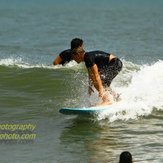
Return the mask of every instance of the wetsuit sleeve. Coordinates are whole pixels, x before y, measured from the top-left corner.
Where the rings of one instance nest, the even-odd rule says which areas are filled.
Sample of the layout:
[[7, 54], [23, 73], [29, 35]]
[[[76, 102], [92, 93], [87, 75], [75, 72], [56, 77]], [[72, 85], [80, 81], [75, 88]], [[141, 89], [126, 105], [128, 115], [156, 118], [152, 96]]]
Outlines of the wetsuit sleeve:
[[66, 54], [65, 51], [62, 51], [59, 55], [62, 59], [62, 60], [66, 57], [65, 54]]
[[86, 55], [84, 59], [85, 60], [85, 64], [87, 68], [90, 68], [95, 64], [94, 57], [90, 55]]
[[66, 50], [62, 52], [58, 55], [60, 56], [62, 60], [61, 64], [64, 65], [66, 63], [71, 61], [72, 59], [71, 55], [71, 51], [70, 50]]

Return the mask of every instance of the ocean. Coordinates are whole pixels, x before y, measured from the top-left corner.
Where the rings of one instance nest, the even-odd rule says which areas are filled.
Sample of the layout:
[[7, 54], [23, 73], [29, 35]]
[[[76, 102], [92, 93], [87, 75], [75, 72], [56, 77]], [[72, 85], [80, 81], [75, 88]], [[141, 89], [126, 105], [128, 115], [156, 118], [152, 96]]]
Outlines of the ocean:
[[[163, 52], [163, 0], [115, 0], [103, 0], [99, 1], [95, 0], [45, 0], [0, 0], [0, 92], [0, 162], [7, 163], [77, 163], [117, 163], [119, 160], [119, 156], [122, 151], [129, 151], [133, 156], [133, 162], [150, 163], [163, 163], [163, 157]], [[123, 61], [123, 69], [120, 73], [113, 81], [111, 87], [121, 94], [122, 100], [116, 107], [93, 117], [68, 116], [59, 113], [59, 109], [63, 107], [86, 107], [98, 100], [96, 91], [90, 98], [88, 92], [88, 78], [87, 71], [83, 63], [79, 64], [73, 61], [64, 66], [53, 66], [52, 63], [56, 56], [63, 50], [70, 48], [70, 41], [76, 37], [84, 39], [84, 47], [86, 51], [99, 50], [113, 53]], [[16, 138], [10, 137], [15, 134], [21, 136], [26, 134], [26, 139], [20, 137]], [[27, 126], [33, 126], [33, 129]], [[23, 125], [27, 127], [23, 129]], [[30, 137], [33, 133], [34, 137]]]

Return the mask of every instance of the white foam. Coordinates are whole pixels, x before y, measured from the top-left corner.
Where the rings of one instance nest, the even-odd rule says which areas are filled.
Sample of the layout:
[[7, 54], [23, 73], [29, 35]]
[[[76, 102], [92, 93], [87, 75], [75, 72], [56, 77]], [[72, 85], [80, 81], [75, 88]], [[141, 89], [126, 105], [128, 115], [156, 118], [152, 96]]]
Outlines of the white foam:
[[[35, 68], [53, 69], [59, 69], [72, 68], [77, 67], [77, 63], [74, 61], [69, 62], [69, 63], [64, 66], [60, 65], [55, 65], [55, 66], [51, 64], [52, 65], [40, 64], [41, 63], [33, 64], [29, 63], [25, 61], [20, 57], [15, 57], [17, 58], [11, 57], [3, 59], [0, 60], [0, 65], [4, 66], [13, 67], [17, 67], [26, 69]], [[81, 68], [81, 66], [80, 66], [77, 68]]]
[[146, 116], [151, 114], [154, 108], [158, 110], [163, 110], [163, 71], [162, 73], [163, 67], [163, 61], [160, 60], [152, 65], [145, 65], [141, 66], [139, 71], [133, 73], [131, 77], [131, 81], [128, 85], [128, 86], [123, 87], [123, 86], [120, 87], [116, 90], [121, 91], [123, 100], [112, 107], [114, 108], [98, 115], [98, 120], [105, 119], [109, 119], [109, 121], [122, 120], [136, 119], [142, 116]]
[[9, 58], [5, 59], [1, 59], [0, 61], [0, 65], [9, 66], [13, 66], [19, 63], [22, 63], [22, 59], [20, 58], [15, 59], [13, 58]]

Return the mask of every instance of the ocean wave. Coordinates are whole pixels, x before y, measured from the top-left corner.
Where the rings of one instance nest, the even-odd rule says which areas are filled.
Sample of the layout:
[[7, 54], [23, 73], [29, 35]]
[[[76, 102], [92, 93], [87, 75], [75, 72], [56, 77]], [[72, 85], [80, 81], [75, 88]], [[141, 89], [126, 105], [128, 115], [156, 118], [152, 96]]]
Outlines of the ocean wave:
[[[61, 65], [56, 65], [54, 66], [51, 62], [50, 64], [40, 63], [31, 63], [25, 59], [24, 59], [20, 57], [7, 57], [9, 58], [5, 58], [0, 60], [0, 64], [1, 66], [14, 67], [22, 68], [26, 69], [35, 68], [52, 69], [57, 69], [74, 68], [79, 68], [79, 69], [84, 67], [83, 64], [84, 63], [78, 64], [74, 61], [72, 61], [63, 66]], [[140, 65], [138, 65], [128, 61], [122, 60], [124, 64], [124, 65], [123, 69], [125, 70], [124, 73], [128, 73], [139, 69]]]
[[[33, 64], [29, 63], [20, 57], [15, 58], [13, 57], [8, 57], [10, 58], [1, 59], [0, 61], [0, 65], [3, 66], [12, 67], [16, 67], [26, 69], [36, 68], [47, 69], [62, 69], [69, 68], [78, 67], [77, 66], [78, 64], [74, 61], [72, 61], [65, 65], [66, 66], [59, 65], [55, 65], [55, 66], [51, 64], [46, 65], [48, 64], [37, 63]], [[81, 66], [80, 66], [77, 68], [81, 68]]]
[[[98, 115], [97, 118], [99, 120], [105, 119], [109, 119], [109, 121], [123, 120], [136, 119], [143, 116], [147, 116], [151, 115], [154, 109], [163, 111], [163, 75], [162, 71], [163, 67], [163, 61], [160, 60], [152, 64], [140, 65], [135, 64], [129, 61], [123, 60], [123, 69], [120, 73], [114, 80], [112, 83], [112, 88], [117, 92], [121, 94], [122, 101], [118, 102], [117, 104], [113, 106], [113, 109], [111, 109]], [[71, 98], [68, 98], [67, 102], [65, 101], [64, 105], [67, 105], [67, 107], [71, 107], [76, 105], [86, 107], [88, 106], [92, 99], [97, 103], [98, 98], [96, 98], [98, 92], [95, 92], [90, 99], [90, 101], [85, 97], [88, 97], [86, 91], [88, 83], [87, 78], [86, 71], [84, 74], [79, 72], [74, 74], [73, 75], [74, 71], [81, 69], [82, 70], [85, 68], [84, 64], [79, 65], [75, 62], [71, 62], [64, 66], [58, 65], [57, 66], [42, 64], [31, 64], [27, 62], [21, 58], [8, 58], [0, 60], [0, 66], [14, 67], [18, 67], [22, 69], [31, 69], [28, 73], [34, 74], [37, 73], [30, 68], [46, 69], [69, 70], [73, 70], [73, 73], [71, 74], [71, 78], [68, 79], [64, 78], [64, 82], [66, 83], [68, 82], [71, 88], [73, 95], [77, 92], [72, 90], [76, 87], [78, 94], [74, 97], [77, 99], [80, 97], [80, 102], [79, 100], [75, 100], [71, 103]], [[55, 75], [58, 76], [61, 72], [56, 70]], [[51, 73], [47, 73], [47, 75], [51, 76]], [[79, 89], [78, 84], [81, 84]], [[24, 74], [29, 76], [30, 74]], [[70, 74], [66, 74], [69, 76], [70, 78]], [[85, 103], [85, 99], [88, 101]], [[85, 85], [82, 86], [83, 82]], [[49, 80], [49, 77], [46, 78]], [[41, 77], [45, 75], [43, 74]]]

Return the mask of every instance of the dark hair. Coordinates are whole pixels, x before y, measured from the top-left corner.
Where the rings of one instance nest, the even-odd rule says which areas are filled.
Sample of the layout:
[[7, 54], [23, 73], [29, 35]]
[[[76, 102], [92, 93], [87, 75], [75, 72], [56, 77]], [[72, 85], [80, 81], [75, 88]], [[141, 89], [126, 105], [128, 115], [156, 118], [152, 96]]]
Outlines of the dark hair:
[[132, 163], [132, 156], [130, 152], [126, 151], [125, 151], [120, 154], [120, 158], [119, 163]]
[[71, 50], [72, 50], [79, 47], [83, 45], [83, 40], [78, 38], [74, 38], [73, 40], [72, 38], [71, 45]]

